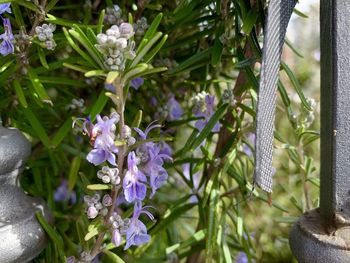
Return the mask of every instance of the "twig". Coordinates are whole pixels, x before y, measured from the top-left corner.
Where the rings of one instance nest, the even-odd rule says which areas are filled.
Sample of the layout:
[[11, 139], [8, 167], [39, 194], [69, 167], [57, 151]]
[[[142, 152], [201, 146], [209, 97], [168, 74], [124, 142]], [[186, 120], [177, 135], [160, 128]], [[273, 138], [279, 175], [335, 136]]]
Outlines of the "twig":
[[[124, 84], [122, 83], [120, 78], [117, 78], [114, 84], [116, 88], [116, 94], [120, 103], [117, 106], [117, 111], [120, 116], [119, 125], [119, 133], [122, 134], [122, 131], [125, 124], [124, 115], [124, 107], [123, 90]], [[121, 186], [114, 186], [112, 193], [112, 204], [108, 211], [108, 212], [104, 219], [104, 223], [105, 225], [109, 224], [109, 219], [112, 215], [115, 208], [115, 203], [118, 196], [118, 191]], [[107, 231], [102, 231], [99, 235], [91, 252], [91, 257], [93, 258], [97, 256], [101, 252], [100, 249], [104, 238]], [[123, 173], [123, 167], [125, 155], [125, 144], [119, 148], [118, 155], [118, 168], [121, 174]], [[122, 177], [121, 175], [121, 179], [123, 179]]]

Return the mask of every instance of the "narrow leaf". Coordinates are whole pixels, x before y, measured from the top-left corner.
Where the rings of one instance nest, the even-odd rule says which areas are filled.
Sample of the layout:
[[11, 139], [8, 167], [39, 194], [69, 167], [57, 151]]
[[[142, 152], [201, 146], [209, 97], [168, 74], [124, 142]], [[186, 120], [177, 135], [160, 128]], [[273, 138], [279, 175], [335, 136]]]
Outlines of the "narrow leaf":
[[80, 167], [81, 160], [80, 156], [75, 156], [77, 157], [74, 157], [71, 165], [70, 168], [69, 174], [68, 187], [69, 190], [72, 191], [75, 185], [78, 178], [78, 174]]
[[20, 83], [15, 79], [13, 82], [13, 84], [16, 94], [21, 105], [25, 108], [29, 107], [28, 106], [26, 99], [21, 86], [20, 87]]

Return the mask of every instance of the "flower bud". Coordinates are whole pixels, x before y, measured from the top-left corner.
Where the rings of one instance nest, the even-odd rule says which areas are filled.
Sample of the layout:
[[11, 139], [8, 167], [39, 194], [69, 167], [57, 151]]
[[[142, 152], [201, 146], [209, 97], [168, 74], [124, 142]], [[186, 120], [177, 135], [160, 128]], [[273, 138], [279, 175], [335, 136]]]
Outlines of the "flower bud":
[[102, 33], [101, 33], [97, 35], [97, 40], [98, 44], [102, 44], [100, 45], [106, 44], [107, 40], [107, 35]]
[[107, 44], [111, 46], [114, 46], [116, 44], [117, 38], [114, 36], [107, 36]]
[[110, 183], [111, 179], [108, 175], [105, 175], [101, 178], [104, 184], [105, 182], [106, 184]]
[[96, 193], [92, 198], [92, 200], [95, 204], [99, 202], [100, 198], [101, 198], [99, 194]]
[[89, 206], [91, 207], [88, 207], [87, 211], [87, 215], [89, 219], [93, 219], [97, 217], [98, 213], [98, 210], [93, 206]]
[[106, 216], [108, 213], [108, 209], [106, 208], [104, 208], [100, 210], [100, 213], [102, 216]]
[[119, 38], [115, 41], [117, 42], [115, 43], [117, 48], [121, 49], [125, 49], [127, 46], [127, 39], [123, 38]]
[[128, 39], [134, 35], [133, 26], [131, 24], [127, 23], [123, 23], [119, 26], [120, 36], [123, 37], [124, 37]]
[[98, 210], [101, 210], [103, 208], [103, 204], [100, 202], [99, 202], [95, 204], [95, 208]]
[[113, 244], [117, 247], [121, 244], [122, 238], [120, 233], [118, 229], [114, 229], [112, 233], [112, 240], [111, 240]]
[[104, 195], [102, 202], [103, 205], [109, 207], [107, 206], [111, 206], [113, 201], [110, 195], [106, 194], [107, 195]]

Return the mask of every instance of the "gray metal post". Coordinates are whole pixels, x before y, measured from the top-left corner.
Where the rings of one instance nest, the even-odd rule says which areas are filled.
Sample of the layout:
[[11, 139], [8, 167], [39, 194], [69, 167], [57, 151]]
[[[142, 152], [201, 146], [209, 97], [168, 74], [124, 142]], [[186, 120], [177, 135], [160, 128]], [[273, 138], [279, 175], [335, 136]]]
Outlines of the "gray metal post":
[[293, 253], [300, 263], [315, 263], [322, 262], [343, 263], [350, 262], [350, 30], [350, 0], [320, 0], [321, 11], [320, 15], [321, 35], [321, 173], [320, 208], [304, 213], [293, 227], [290, 237], [290, 245]]
[[34, 212], [41, 211], [49, 222], [51, 218], [48, 209], [42, 200], [25, 195], [18, 185], [18, 177], [20, 173], [24, 168], [25, 162], [29, 156], [31, 151], [31, 146], [29, 141], [23, 136], [19, 130], [13, 128], [9, 129], [2, 127], [0, 123], [0, 263], [25, 263], [31, 260], [39, 254], [45, 246], [47, 240], [45, 232], [37, 221]]

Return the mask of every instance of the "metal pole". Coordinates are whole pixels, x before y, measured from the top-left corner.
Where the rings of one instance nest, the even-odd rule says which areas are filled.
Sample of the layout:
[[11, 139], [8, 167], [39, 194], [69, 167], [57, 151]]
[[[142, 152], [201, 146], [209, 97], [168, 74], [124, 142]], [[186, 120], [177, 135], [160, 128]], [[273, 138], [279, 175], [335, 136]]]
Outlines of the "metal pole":
[[320, 0], [321, 51], [321, 172], [320, 205], [319, 209], [309, 211], [302, 215], [293, 227], [290, 237], [290, 245], [294, 255], [299, 262], [312, 263], [324, 262], [341, 263], [350, 262], [350, 30], [350, 0]]

